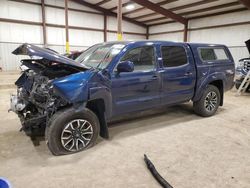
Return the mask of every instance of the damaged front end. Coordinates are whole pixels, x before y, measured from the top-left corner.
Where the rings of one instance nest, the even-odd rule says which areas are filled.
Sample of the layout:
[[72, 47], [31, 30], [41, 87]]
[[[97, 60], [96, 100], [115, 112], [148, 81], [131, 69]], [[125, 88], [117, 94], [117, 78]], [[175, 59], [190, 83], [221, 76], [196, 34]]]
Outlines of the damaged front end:
[[49, 78], [36, 73], [32, 70], [26, 70], [16, 82], [17, 87], [17, 94], [11, 96], [11, 106], [10, 110], [18, 114], [19, 119], [20, 118], [22, 126], [21, 130], [24, 130], [27, 135], [32, 136], [38, 136], [43, 135], [46, 127], [46, 123], [51, 116], [56, 111], [60, 108], [69, 104], [66, 101], [59, 97], [55, 95], [53, 91], [53, 87]]
[[[54, 113], [59, 110], [72, 105], [74, 101], [64, 97], [68, 91], [64, 91], [64, 85], [59, 81], [63, 79], [66, 84], [69, 83], [66, 78], [73, 76], [72, 74], [83, 73], [87, 68], [73, 61], [61, 56], [54, 52], [28, 44], [24, 44], [15, 50], [13, 53], [17, 55], [21, 54], [24, 55], [28, 55], [34, 59], [21, 60], [22, 66], [26, 66], [26, 70], [22, 74], [15, 84], [17, 87], [17, 91], [16, 95], [12, 95], [10, 101], [10, 110], [16, 113], [20, 119], [22, 126], [21, 130], [25, 131], [28, 136], [40, 136], [44, 135], [46, 126], [48, 124], [49, 120]], [[79, 91], [77, 95], [83, 95]]]

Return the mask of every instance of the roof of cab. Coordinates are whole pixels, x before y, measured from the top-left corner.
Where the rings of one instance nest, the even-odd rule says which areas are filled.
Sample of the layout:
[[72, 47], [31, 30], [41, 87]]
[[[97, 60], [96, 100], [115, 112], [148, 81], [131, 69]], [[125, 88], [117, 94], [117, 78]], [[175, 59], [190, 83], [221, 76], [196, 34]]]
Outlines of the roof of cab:
[[161, 40], [141, 40], [139, 41], [113, 41], [101, 43], [101, 44], [105, 45], [103, 44], [122, 44], [126, 45], [131, 44], [141, 44], [145, 43], [146, 45], [146, 43], [161, 44], [175, 44], [173, 43], [178, 44], [187, 44], [194, 47], [214, 47], [218, 46], [217, 47], [221, 46], [225, 47], [225, 45], [219, 44], [200, 43], [196, 43], [182, 42], [167, 41]]

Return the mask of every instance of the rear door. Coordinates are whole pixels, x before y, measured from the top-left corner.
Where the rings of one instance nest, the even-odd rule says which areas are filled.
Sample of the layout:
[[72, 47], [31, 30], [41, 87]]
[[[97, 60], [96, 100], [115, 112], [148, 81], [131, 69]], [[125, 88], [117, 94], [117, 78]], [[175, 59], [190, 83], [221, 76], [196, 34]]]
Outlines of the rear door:
[[180, 44], [176, 43], [178, 44], [162, 45], [160, 48], [162, 61], [161, 66], [162, 90], [162, 104], [171, 104], [188, 101], [193, 97], [194, 93], [196, 77], [196, 73], [195, 64], [193, 57], [189, 48], [186, 44]]
[[115, 69], [112, 76], [112, 87], [113, 109], [113, 114], [116, 115], [150, 108], [154, 106], [159, 105], [160, 101], [160, 84], [159, 75], [157, 71], [158, 67], [156, 62], [156, 58], [155, 47], [152, 45], [148, 45], [144, 46], [136, 47], [135, 48], [128, 50], [120, 60], [120, 62], [125, 61], [130, 61], [134, 63], [134, 72], [127, 72], [117, 73]]

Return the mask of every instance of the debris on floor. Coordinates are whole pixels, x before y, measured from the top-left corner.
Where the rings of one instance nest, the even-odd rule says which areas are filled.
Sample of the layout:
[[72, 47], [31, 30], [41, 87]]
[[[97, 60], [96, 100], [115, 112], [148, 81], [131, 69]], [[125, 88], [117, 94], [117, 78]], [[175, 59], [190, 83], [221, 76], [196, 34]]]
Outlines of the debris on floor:
[[148, 158], [146, 154], [144, 154], [144, 160], [149, 170], [154, 177], [160, 185], [164, 188], [173, 188], [158, 172], [153, 164]]

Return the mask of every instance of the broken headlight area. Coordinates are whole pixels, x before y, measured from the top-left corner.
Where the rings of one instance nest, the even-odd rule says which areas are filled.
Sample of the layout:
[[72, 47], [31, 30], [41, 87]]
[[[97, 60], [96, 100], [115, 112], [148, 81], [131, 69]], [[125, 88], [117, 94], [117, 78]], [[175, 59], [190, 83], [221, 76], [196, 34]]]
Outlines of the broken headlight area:
[[40, 136], [44, 135], [45, 129], [49, 118], [58, 110], [68, 105], [70, 105], [60, 97], [55, 94], [51, 81], [48, 76], [44, 76], [29, 69], [29, 70], [25, 71], [16, 82], [17, 87], [18, 87], [16, 95], [12, 95], [11, 98], [10, 111], [17, 113], [21, 121], [22, 126], [21, 130], [25, 131], [26, 134], [30, 136]]

